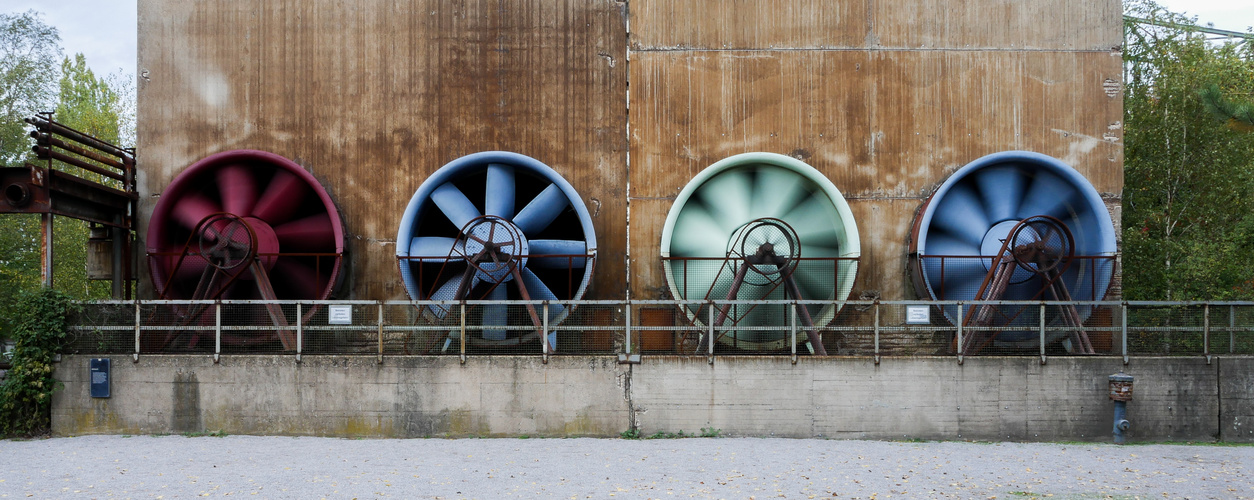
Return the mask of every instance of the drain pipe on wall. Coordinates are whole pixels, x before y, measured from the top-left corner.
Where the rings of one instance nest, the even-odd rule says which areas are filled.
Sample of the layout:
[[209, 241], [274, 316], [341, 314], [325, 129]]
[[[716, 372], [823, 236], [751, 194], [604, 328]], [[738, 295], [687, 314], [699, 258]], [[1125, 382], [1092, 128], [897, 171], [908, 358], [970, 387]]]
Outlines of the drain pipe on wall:
[[1125, 433], [1130, 427], [1130, 423], [1127, 419], [1126, 403], [1132, 400], [1134, 377], [1121, 372], [1109, 376], [1109, 397], [1114, 403], [1114, 413], [1113, 432], [1115, 444], [1125, 444]]

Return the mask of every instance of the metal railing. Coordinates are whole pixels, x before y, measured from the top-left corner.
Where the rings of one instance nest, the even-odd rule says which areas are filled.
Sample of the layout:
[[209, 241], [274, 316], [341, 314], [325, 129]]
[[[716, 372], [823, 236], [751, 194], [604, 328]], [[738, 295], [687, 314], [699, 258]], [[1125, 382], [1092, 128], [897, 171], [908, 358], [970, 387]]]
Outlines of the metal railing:
[[[88, 354], [206, 354], [217, 360], [223, 355], [268, 353], [292, 355], [298, 362], [304, 354], [367, 355], [373, 356], [438, 355], [470, 356], [504, 354], [550, 356], [568, 354], [616, 354], [625, 361], [637, 361], [640, 355], [722, 356], [755, 355], [804, 356], [813, 351], [810, 339], [819, 338], [830, 356], [869, 356], [878, 361], [887, 356], [953, 356], [960, 364], [968, 356], [1039, 356], [1042, 363], [1052, 356], [1144, 356], [1203, 356], [1254, 354], [1254, 302], [976, 301], [276, 301], [246, 300], [192, 301], [151, 300], [83, 302], [64, 352]], [[836, 305], [841, 310], [832, 321], [810, 331], [797, 320], [799, 307], [819, 309]], [[977, 324], [954, 322], [972, 308], [992, 309], [994, 320]], [[1059, 318], [1077, 311], [1084, 317], [1082, 329]], [[1093, 354], [1082, 354], [1075, 341], [1082, 338]], [[281, 311], [286, 322], [274, 320]]]

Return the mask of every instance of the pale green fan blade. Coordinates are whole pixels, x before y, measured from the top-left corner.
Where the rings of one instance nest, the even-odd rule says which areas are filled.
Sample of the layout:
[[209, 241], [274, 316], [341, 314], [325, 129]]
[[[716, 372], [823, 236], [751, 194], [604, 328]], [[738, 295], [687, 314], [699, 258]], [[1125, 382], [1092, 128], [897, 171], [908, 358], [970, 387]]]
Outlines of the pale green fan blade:
[[749, 171], [741, 169], [732, 169], [715, 176], [702, 185], [697, 192], [701, 199], [710, 209], [730, 232], [751, 219], [749, 208], [752, 192], [752, 180]]
[[731, 233], [703, 207], [698, 204], [689, 204], [680, 214], [676, 220], [672, 238], [670, 251], [672, 257], [723, 257], [726, 253], [726, 246]]
[[807, 196], [806, 180], [795, 172], [778, 167], [763, 165], [758, 168], [753, 187], [754, 193], [751, 199], [750, 217], [754, 219], [765, 217], [779, 217], [785, 214]]
[[816, 192], [782, 217], [797, 233], [801, 240], [803, 255], [809, 246], [819, 246], [833, 248], [838, 248], [841, 243], [841, 236], [834, 225], [841, 223], [839, 214], [828, 200]]
[[[680, 299], [687, 300], [705, 299], [710, 291], [712, 286], [718, 278], [721, 263], [701, 261], [669, 261], [668, 266]], [[716, 299], [725, 299], [725, 295], [721, 297], [708, 297]], [[700, 318], [702, 322], [706, 318]]]

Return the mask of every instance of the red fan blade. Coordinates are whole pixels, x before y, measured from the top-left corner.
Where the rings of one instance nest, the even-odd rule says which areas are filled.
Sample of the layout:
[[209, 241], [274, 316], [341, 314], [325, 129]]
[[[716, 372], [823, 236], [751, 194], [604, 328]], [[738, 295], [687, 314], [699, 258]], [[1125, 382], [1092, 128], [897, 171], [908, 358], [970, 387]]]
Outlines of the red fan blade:
[[334, 231], [329, 216], [323, 213], [284, 223], [273, 228], [281, 246], [281, 251], [285, 253], [298, 252], [334, 252], [335, 248]]
[[174, 219], [189, 229], [193, 229], [204, 219], [212, 214], [217, 213], [222, 211], [221, 206], [213, 200], [199, 193], [190, 193], [183, 196], [176, 203], [171, 212]]
[[291, 220], [300, 206], [308, 190], [303, 180], [294, 174], [279, 168], [256, 204], [252, 215], [274, 225]]
[[222, 168], [216, 172], [216, 179], [218, 183], [219, 195], [225, 212], [243, 216], [251, 213], [258, 199], [258, 189], [257, 182], [253, 174], [246, 166], [234, 164]]
[[287, 289], [287, 293], [278, 293], [288, 299], [305, 300], [312, 299], [316, 300], [324, 298], [328, 270], [324, 270], [323, 276], [319, 276], [316, 270], [292, 257], [279, 257], [270, 275], [273, 277], [272, 283], [276, 286], [282, 286]]

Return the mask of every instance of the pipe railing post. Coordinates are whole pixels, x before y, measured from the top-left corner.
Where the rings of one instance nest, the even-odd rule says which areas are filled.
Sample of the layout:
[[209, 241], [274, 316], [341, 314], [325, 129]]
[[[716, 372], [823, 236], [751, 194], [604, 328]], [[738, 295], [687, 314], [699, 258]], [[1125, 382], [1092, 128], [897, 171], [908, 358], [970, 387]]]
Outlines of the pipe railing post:
[[134, 302], [135, 309], [134, 314], [134, 346], [133, 363], [137, 363], [139, 359], [139, 355], [141, 350], [141, 301], [137, 299]]
[[880, 303], [877, 299], [873, 305], [874, 315], [874, 328], [873, 332], [874, 340], [873, 338], [874, 346], [874, 362], [876, 365], [880, 364]]
[[1229, 354], [1235, 354], [1235, 305], [1229, 305]]
[[714, 322], [714, 312], [715, 306], [712, 300], [707, 310], [708, 322], [707, 320], [708, 330], [708, 361], [711, 366], [714, 362], [714, 346], [716, 342]]
[[218, 363], [220, 355], [221, 349], [222, 325], [221, 316], [221, 310], [222, 304], [220, 300], [215, 302], [215, 341], [214, 354], [213, 358], [215, 363]]
[[1210, 350], [1210, 304], [1208, 303], [1204, 305], [1203, 318], [1203, 353], [1206, 359], [1208, 365], [1212, 363], [1212, 358]]
[[624, 325], [624, 346], [627, 357], [629, 360], [632, 353], [632, 317], [633, 311], [631, 301], [629, 300], [625, 304]]
[[963, 330], [963, 303], [959, 302], [957, 305], [956, 326], [956, 345], [957, 361], [959, 365], [962, 365], [964, 361], [963, 356], [964, 347]]
[[1128, 341], [1128, 304], [1125, 300], [1122, 304], [1121, 331], [1121, 347], [1123, 364], [1128, 366], [1129, 362]]
[[[1047, 361], [1046, 358], [1046, 304], [1041, 301], [1039, 312], [1039, 342], [1040, 364], [1045, 365]], [[1080, 346], [1075, 346], [1076, 348], [1080, 348]]]
[[301, 362], [303, 343], [303, 337], [302, 304], [298, 302], [296, 305], [296, 352], [295, 359], [297, 363]]
[[377, 305], [377, 364], [383, 364], [383, 338], [384, 316], [384, 303], [380, 300]]
[[466, 348], [466, 341], [467, 337], [466, 332], [466, 305], [464, 301], [459, 303], [460, 309], [459, 324], [460, 336], [459, 343], [460, 363], [463, 364], [467, 361]]
[[789, 309], [789, 341], [791, 352], [791, 360], [792, 364], [796, 364], [798, 360], [796, 344], [797, 344], [797, 307], [801, 307], [794, 301], [793, 307]]
[[542, 341], [542, 363], [547, 364], [551, 348], [548, 334], [549, 326], [549, 301], [545, 300], [542, 304], [542, 312], [543, 312], [541, 333]]

